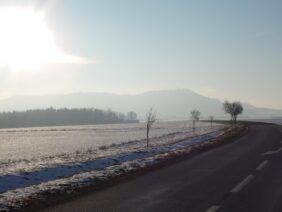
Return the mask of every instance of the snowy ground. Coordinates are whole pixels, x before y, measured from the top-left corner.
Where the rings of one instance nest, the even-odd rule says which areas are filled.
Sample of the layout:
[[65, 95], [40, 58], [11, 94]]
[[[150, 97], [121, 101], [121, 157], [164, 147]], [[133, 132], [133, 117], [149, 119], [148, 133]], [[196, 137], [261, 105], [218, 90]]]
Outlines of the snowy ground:
[[[52, 127], [6, 129], [0, 130], [0, 147], [1, 151], [0, 156], [0, 163], [9, 160], [19, 160], [37, 158], [47, 156], [74, 152], [77, 151], [84, 151], [88, 149], [94, 149], [105, 145], [118, 144], [130, 141], [139, 141], [145, 138], [146, 131], [144, 123], [137, 123], [133, 124], [119, 124], [97, 125], [72, 126]], [[159, 122], [154, 124], [150, 133], [150, 137], [157, 137], [172, 133], [191, 131], [191, 121], [179, 121], [177, 122]], [[198, 130], [204, 130], [210, 126], [206, 123], [197, 123]]]
[[[61, 149], [56, 149], [55, 154], [52, 154], [48, 151], [39, 154], [33, 153], [34, 149], [30, 149], [30, 154], [38, 157], [30, 157], [20, 158], [19, 155], [9, 160], [6, 158], [1, 160], [0, 167], [0, 211], [8, 211], [12, 208], [22, 207], [30, 199], [43, 198], [44, 195], [61, 191], [71, 192], [72, 190], [121, 174], [125, 172], [157, 162], [162, 158], [188, 150], [206, 141], [210, 142], [222, 134], [223, 125], [217, 125], [211, 130], [208, 124], [203, 123], [199, 124], [196, 132], [196, 136], [193, 137], [191, 129], [172, 127], [165, 132], [164, 128], [169, 125], [174, 125], [170, 123], [165, 126], [165, 124], [159, 124], [152, 131], [152, 137], [149, 148], [144, 147], [146, 143], [144, 138], [140, 139], [130, 140], [131, 137], [123, 142], [113, 140], [104, 145], [88, 146], [84, 149], [78, 148], [74, 151], [65, 152], [67, 145]], [[77, 128], [71, 128], [71, 132], [75, 132], [82, 133]], [[36, 128], [33, 132], [42, 132], [42, 128]], [[58, 128], [51, 131], [47, 130], [43, 132], [59, 132]], [[137, 128], [141, 131], [141, 124], [137, 124]], [[162, 133], [153, 133], [154, 130], [162, 131]], [[26, 130], [29, 134], [32, 129], [19, 129]], [[113, 139], [113, 135], [108, 131], [109, 136]], [[118, 130], [118, 126], [114, 126], [114, 130]], [[137, 129], [135, 124], [131, 129]], [[176, 121], [175, 126], [180, 124]], [[4, 132], [8, 133], [9, 129]]]

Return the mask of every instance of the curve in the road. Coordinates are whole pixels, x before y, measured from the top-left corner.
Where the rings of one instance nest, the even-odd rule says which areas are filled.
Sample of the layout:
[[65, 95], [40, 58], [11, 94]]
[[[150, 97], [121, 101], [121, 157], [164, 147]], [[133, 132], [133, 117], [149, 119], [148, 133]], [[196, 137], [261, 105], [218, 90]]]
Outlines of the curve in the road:
[[[235, 141], [192, 157], [128, 180], [110, 187], [84, 195], [80, 197], [48, 208], [44, 210], [45, 212], [100, 211], [106, 212], [107, 211], [172, 211], [205, 212], [226, 211], [230, 212], [259, 211], [270, 211], [277, 208], [282, 209], [282, 204], [277, 203], [278, 198], [282, 197], [282, 168], [280, 171], [277, 166], [282, 165], [282, 154], [261, 155], [268, 151], [274, 151], [280, 148], [282, 135], [281, 130], [278, 126], [272, 125], [266, 125], [254, 124], [250, 126], [249, 133]], [[266, 185], [266, 181], [271, 179], [274, 175], [275, 182], [268, 182], [275, 191], [273, 194]]]

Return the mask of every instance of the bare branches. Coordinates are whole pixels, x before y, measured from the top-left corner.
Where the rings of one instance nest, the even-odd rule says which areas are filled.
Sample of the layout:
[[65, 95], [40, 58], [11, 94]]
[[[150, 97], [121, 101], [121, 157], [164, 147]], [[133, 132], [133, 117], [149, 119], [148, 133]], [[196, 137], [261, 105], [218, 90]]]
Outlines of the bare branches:
[[156, 120], [156, 111], [154, 111], [152, 107], [151, 107], [148, 112], [147, 111], [146, 118], [147, 124], [151, 126]]
[[156, 111], [151, 107], [147, 113], [146, 116], [146, 120], [147, 136], [147, 148], [149, 145], [149, 132], [151, 127], [156, 121]]
[[226, 100], [223, 104], [223, 109], [225, 112], [226, 113], [230, 114], [231, 120], [234, 124], [235, 122], [236, 124], [237, 118], [238, 115], [243, 113], [243, 107], [241, 103], [239, 102], [233, 102], [231, 103]]
[[191, 118], [193, 122], [193, 128], [192, 126], [193, 131], [193, 135], [195, 135], [196, 129], [196, 121], [199, 121], [200, 113], [201, 115], [200, 111], [196, 110], [192, 110], [194, 111], [191, 111]]
[[200, 111], [196, 110], [192, 110], [194, 111], [191, 111], [191, 116], [192, 120], [199, 121], [199, 118], [201, 114]]

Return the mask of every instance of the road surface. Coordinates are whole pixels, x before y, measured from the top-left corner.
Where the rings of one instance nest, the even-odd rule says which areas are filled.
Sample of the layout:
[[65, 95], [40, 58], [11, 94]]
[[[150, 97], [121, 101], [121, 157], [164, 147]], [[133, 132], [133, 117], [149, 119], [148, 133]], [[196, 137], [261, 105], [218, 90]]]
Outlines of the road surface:
[[139, 212], [144, 211], [160, 212], [171, 211], [200, 212], [214, 212], [218, 211], [231, 212], [255, 212], [282, 211], [282, 130], [279, 126], [254, 124], [250, 126], [249, 133], [235, 141], [192, 157], [146, 173], [110, 187], [84, 195], [80, 197], [51, 207], [44, 210], [44, 212], [75, 212], [80, 211], [87, 212], [104, 211], [124, 211], [128, 212], [133, 211]]

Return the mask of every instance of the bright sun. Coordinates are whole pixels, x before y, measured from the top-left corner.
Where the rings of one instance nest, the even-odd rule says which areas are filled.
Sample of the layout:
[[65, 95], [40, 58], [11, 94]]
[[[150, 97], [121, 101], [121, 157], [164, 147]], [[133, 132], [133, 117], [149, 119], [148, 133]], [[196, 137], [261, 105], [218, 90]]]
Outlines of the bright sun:
[[65, 53], [58, 48], [55, 44], [53, 36], [50, 30], [49, 30], [44, 22], [44, 17], [43, 13], [37, 13], [31, 9], [23, 8], [0, 8], [0, 64], [7, 65], [11, 68], [16, 70], [33, 69], [49, 63], [81, 63], [83, 62], [81, 58], [65, 54]]

